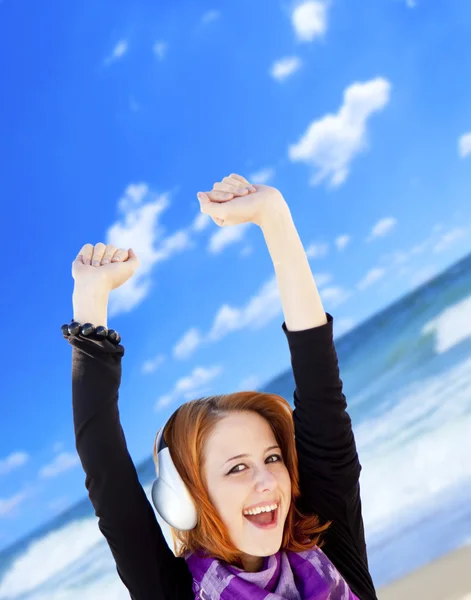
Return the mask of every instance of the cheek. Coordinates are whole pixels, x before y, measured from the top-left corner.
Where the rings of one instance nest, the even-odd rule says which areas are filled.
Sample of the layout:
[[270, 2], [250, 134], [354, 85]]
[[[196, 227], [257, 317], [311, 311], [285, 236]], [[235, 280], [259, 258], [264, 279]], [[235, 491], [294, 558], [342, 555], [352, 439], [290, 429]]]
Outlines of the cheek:
[[230, 482], [223, 480], [213, 481], [213, 485], [210, 487], [209, 492], [210, 499], [221, 520], [228, 526], [234, 519], [234, 515], [241, 512], [241, 507], [243, 506], [244, 498], [238, 486], [231, 485]]
[[290, 498], [291, 494], [291, 479], [288, 471], [286, 466], [283, 464], [282, 470], [281, 470], [279, 479], [278, 480], [283, 493]]

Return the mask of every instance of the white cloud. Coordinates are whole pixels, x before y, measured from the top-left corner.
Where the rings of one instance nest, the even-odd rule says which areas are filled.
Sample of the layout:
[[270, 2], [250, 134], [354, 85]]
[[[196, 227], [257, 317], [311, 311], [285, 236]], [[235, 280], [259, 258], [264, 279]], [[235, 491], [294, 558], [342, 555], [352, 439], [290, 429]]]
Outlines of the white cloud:
[[79, 464], [79, 460], [78, 455], [66, 452], [57, 455], [52, 462], [45, 466], [40, 469], [39, 474], [39, 478], [51, 478], [59, 475], [75, 467]]
[[153, 359], [152, 359], [145, 361], [142, 367], [142, 373], [144, 374], [148, 374], [156, 371], [165, 361], [165, 356], [161, 354], [159, 354]]
[[[247, 328], [258, 329], [264, 326], [283, 311], [281, 305], [276, 277], [272, 277], [260, 288], [259, 292], [249, 299], [245, 306], [238, 308], [225, 304], [218, 310], [213, 320], [212, 327], [207, 335], [203, 335], [196, 329], [190, 330], [177, 344], [174, 350], [179, 356], [187, 358], [198, 347], [204, 343], [217, 342], [230, 333]], [[327, 282], [328, 275], [321, 275]]]
[[417, 4], [416, 0], [406, 0], [406, 4], [408, 8], [414, 8], [418, 5]]
[[456, 242], [464, 238], [467, 234], [466, 229], [457, 227], [443, 234], [435, 245], [433, 249], [434, 253], [439, 253], [446, 250]]
[[162, 240], [160, 248], [156, 251], [155, 256], [156, 261], [163, 261], [168, 259], [176, 253], [179, 253], [194, 246], [193, 245], [190, 239], [188, 232], [184, 230], [180, 230]]
[[196, 367], [189, 376], [184, 377], [178, 380], [171, 392], [159, 398], [154, 409], [159, 410], [170, 405], [183, 397], [184, 401], [188, 401], [208, 394], [208, 386], [222, 371], [221, 366], [208, 367], [210, 368]]
[[314, 273], [314, 279], [318, 288], [322, 287], [322, 286], [326, 285], [332, 281], [332, 275], [328, 273]]
[[220, 11], [216, 10], [210, 10], [205, 13], [202, 17], [202, 24], [206, 24], [210, 23], [219, 19], [221, 15]]
[[249, 376], [242, 380], [239, 386], [239, 390], [242, 391], [253, 391], [257, 389], [261, 384], [259, 377], [256, 375], [251, 375], [253, 376]]
[[5, 458], [0, 461], [0, 475], [5, 475], [16, 469], [21, 467], [27, 463], [29, 459], [29, 455], [25, 452], [21, 451], [17, 451], [12, 453]]
[[461, 158], [464, 158], [471, 155], [471, 132], [470, 132], [461, 136], [458, 143], [459, 150], [459, 154]]
[[336, 338], [341, 336], [352, 330], [356, 323], [354, 319], [350, 318], [342, 318], [334, 320], [334, 334]]
[[156, 56], [159, 60], [163, 60], [165, 58], [168, 48], [168, 44], [163, 41], [159, 41], [155, 43], [153, 47], [153, 51]]
[[[119, 209], [123, 214], [122, 221], [118, 221], [109, 228], [107, 234], [107, 243], [113, 244], [118, 247], [133, 248], [140, 260], [140, 267], [135, 276], [111, 294], [110, 299], [110, 314], [114, 315], [121, 312], [129, 311], [142, 301], [149, 291], [150, 285], [149, 272], [156, 261], [157, 239], [161, 232], [158, 227], [158, 218], [169, 205], [168, 196], [151, 196], [147, 184], [129, 185], [124, 196], [119, 202]], [[144, 198], [149, 198], [147, 202], [143, 203]]]
[[[470, 227], [456, 227], [448, 230], [443, 222], [435, 225], [425, 239], [416, 243], [409, 248], [385, 254], [381, 258], [382, 263], [385, 263], [386, 271], [400, 278], [408, 277], [412, 285], [416, 287], [434, 276], [436, 267], [428, 266], [425, 262], [418, 263], [416, 259], [425, 254], [429, 256], [433, 253], [439, 253], [445, 251], [454, 244], [465, 238], [471, 231]], [[387, 279], [391, 280], [391, 276]]]
[[338, 250], [340, 251], [344, 250], [346, 246], [350, 243], [351, 239], [351, 236], [347, 235], [340, 235], [342, 236], [338, 236], [335, 240], [335, 243], [337, 247]]
[[210, 238], [208, 246], [209, 253], [218, 254], [229, 245], [239, 242], [243, 239], [247, 230], [251, 224], [249, 223], [245, 223], [234, 226], [218, 228], [214, 234]]
[[333, 286], [329, 287], [320, 289], [320, 294], [322, 301], [329, 304], [333, 308], [338, 306], [342, 304], [349, 298], [351, 294], [345, 290], [340, 286]]
[[411, 255], [411, 251], [407, 252], [409, 253], [400, 250], [386, 256], [390, 257], [393, 266], [397, 266], [405, 264], [410, 260]]
[[70, 504], [70, 499], [67, 497], [61, 497], [47, 503], [47, 506], [50, 510], [56, 513], [58, 513], [66, 509]]
[[150, 273], [156, 263], [167, 260], [174, 255], [192, 247], [191, 241], [188, 230], [177, 231], [167, 237], [163, 236], [163, 230], [159, 225], [159, 219], [170, 203], [168, 194], [157, 195], [151, 192], [146, 183], [128, 185], [123, 196], [118, 202], [118, 211], [122, 214], [121, 219], [113, 224], [108, 230], [106, 236], [106, 241], [118, 247], [133, 248], [140, 260], [140, 267], [136, 274], [121, 287], [113, 291], [110, 297], [110, 316], [129, 311], [139, 304], [149, 293], [151, 285]]
[[180, 359], [184, 359], [190, 356], [201, 344], [203, 340], [199, 331], [197, 328], [192, 328], [186, 332], [182, 338], [175, 346], [173, 350], [173, 354], [175, 358]]
[[323, 36], [327, 29], [327, 3], [322, 1], [309, 0], [297, 5], [292, 14], [292, 23], [298, 40], [302, 42], [312, 42], [315, 38]]
[[331, 186], [339, 186], [347, 179], [350, 169], [350, 164], [355, 155], [366, 149], [367, 145], [367, 138], [366, 125], [369, 117], [375, 112], [382, 110], [387, 104], [389, 100], [391, 85], [385, 78], [377, 78], [364, 83], [354, 83], [344, 91], [344, 101], [337, 114], [329, 114], [317, 121], [313, 121], [299, 141], [289, 147], [289, 156], [292, 161], [301, 161], [312, 165], [316, 170], [311, 180], [311, 185], [317, 185], [326, 178]]
[[271, 76], [278, 81], [285, 81], [289, 76], [293, 74], [300, 69], [302, 63], [300, 57], [286, 57], [275, 62], [272, 66], [270, 72]]
[[371, 241], [374, 239], [385, 236], [392, 231], [397, 224], [397, 220], [393, 217], [387, 217], [378, 221], [373, 227], [367, 240], [367, 241]]
[[328, 252], [328, 244], [324, 243], [311, 243], [306, 249], [306, 254], [308, 258], [320, 258], [326, 256]]
[[107, 65], [123, 57], [126, 53], [128, 49], [128, 42], [125, 40], [120, 40], [115, 46], [112, 52], [105, 60], [105, 64]]
[[11, 497], [6, 499], [0, 498], [0, 517], [13, 516], [15, 513], [15, 509], [27, 498], [27, 494], [25, 492], [21, 492]]
[[59, 452], [63, 449], [64, 445], [64, 443], [62, 442], [55, 442], [52, 449], [54, 453], [58, 453]]
[[266, 184], [274, 178], [275, 174], [275, 169], [268, 167], [252, 173], [251, 173], [248, 179], [251, 183], [263, 185]]
[[437, 275], [437, 268], [432, 266], [428, 265], [430, 266], [425, 266], [421, 268], [417, 271], [413, 273], [410, 279], [411, 283], [415, 288], [430, 280]]
[[367, 274], [357, 283], [357, 288], [362, 291], [366, 289], [376, 282], [380, 280], [385, 274], [385, 269], [378, 267], [376, 267], [369, 270]]
[[274, 318], [279, 315], [282, 310], [279, 295], [276, 278], [274, 277], [263, 285], [259, 292], [249, 300], [247, 304], [241, 308], [234, 308], [228, 305], [223, 305], [218, 312], [214, 320], [208, 339], [212, 341], [216, 341], [221, 339], [231, 332], [249, 327], [255, 329], [261, 328]]
[[192, 229], [196, 232], [199, 232], [204, 231], [212, 220], [211, 217], [205, 214], [200, 212], [195, 218], [195, 219], [192, 225]]
[[246, 257], [253, 253], [253, 247], [250, 245], [248, 244], [244, 246], [244, 247], [241, 251], [240, 255], [245, 258]]

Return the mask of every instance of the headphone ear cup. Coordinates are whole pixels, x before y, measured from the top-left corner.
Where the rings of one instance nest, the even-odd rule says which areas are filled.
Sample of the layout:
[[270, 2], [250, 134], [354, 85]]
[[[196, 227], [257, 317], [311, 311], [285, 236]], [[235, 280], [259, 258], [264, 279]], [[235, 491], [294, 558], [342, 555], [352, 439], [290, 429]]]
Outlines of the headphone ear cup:
[[151, 496], [155, 508], [166, 523], [178, 530], [187, 531], [195, 528], [197, 521], [197, 513], [195, 505], [187, 488], [180, 476], [170, 456], [169, 449], [166, 447], [158, 453], [158, 477], [154, 482], [152, 486]]

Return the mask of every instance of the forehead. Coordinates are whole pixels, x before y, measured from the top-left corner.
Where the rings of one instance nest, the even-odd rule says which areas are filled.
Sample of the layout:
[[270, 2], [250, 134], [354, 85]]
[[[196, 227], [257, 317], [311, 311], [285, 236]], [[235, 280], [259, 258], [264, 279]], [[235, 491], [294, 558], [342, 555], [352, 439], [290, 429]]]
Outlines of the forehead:
[[266, 419], [257, 413], [249, 411], [230, 413], [222, 418], [214, 427], [206, 441], [205, 448], [206, 457], [219, 455], [219, 458], [223, 458], [223, 454], [231, 453], [236, 454], [243, 452], [249, 452], [252, 447], [261, 446], [266, 447], [267, 443], [274, 444], [276, 443], [275, 437], [270, 425]]

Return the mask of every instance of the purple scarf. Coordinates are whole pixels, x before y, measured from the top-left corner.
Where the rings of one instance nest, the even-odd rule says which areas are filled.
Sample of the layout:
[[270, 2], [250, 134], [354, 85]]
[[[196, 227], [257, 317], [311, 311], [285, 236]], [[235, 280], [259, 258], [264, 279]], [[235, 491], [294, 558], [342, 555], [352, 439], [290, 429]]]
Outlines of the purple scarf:
[[185, 557], [188, 567], [193, 577], [193, 590], [196, 600], [360, 600], [352, 592], [343, 578], [329, 559], [317, 546], [310, 550], [298, 553], [292, 552], [279, 552], [272, 556], [265, 558], [263, 568], [260, 572], [250, 573], [228, 564], [201, 554], [191, 553]]

